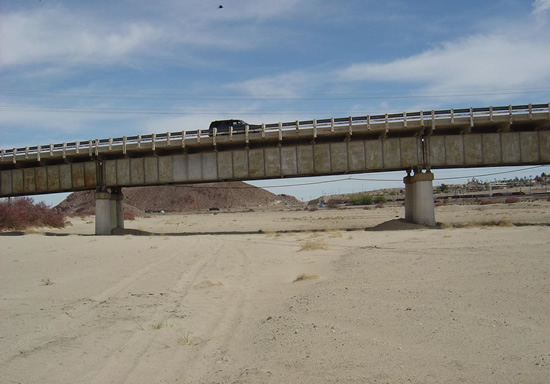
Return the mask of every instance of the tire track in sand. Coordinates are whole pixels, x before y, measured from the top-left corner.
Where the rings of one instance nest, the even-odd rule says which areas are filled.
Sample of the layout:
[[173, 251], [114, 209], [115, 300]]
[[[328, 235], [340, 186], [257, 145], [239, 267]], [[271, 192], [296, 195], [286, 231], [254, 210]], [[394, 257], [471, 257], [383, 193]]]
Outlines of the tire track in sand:
[[155, 382], [182, 382], [187, 383], [216, 382], [215, 378], [232, 364], [226, 353], [232, 344], [235, 337], [246, 330], [242, 330], [243, 322], [243, 317], [247, 312], [250, 280], [249, 271], [250, 258], [239, 246], [237, 242], [228, 238], [224, 238], [224, 256], [220, 259], [215, 272], [223, 276], [223, 285], [193, 290], [191, 301], [193, 305], [193, 317], [188, 324], [194, 327], [192, 333], [198, 337], [191, 338], [173, 351], [168, 362], [164, 366], [164, 370], [151, 378]]
[[[163, 344], [165, 333], [173, 333], [167, 323], [171, 321], [178, 322], [185, 316], [180, 315], [181, 309], [186, 303], [188, 295], [192, 292], [192, 288], [201, 277], [216, 265], [224, 245], [219, 238], [212, 236], [203, 243], [198, 244], [201, 256], [198, 257], [191, 267], [186, 269], [171, 288], [166, 295], [162, 296], [155, 312], [144, 323], [140, 324], [126, 343], [115, 351], [92, 379], [90, 383], [142, 383], [151, 382], [147, 377], [152, 373], [158, 371], [158, 363], [152, 364], [148, 357], [152, 354], [158, 357], [157, 352], [158, 346]], [[139, 279], [146, 275], [146, 272], [132, 281], [139, 283]], [[175, 266], [168, 265], [171, 270]], [[186, 252], [192, 251], [187, 247]], [[198, 247], [196, 242], [193, 247]]]

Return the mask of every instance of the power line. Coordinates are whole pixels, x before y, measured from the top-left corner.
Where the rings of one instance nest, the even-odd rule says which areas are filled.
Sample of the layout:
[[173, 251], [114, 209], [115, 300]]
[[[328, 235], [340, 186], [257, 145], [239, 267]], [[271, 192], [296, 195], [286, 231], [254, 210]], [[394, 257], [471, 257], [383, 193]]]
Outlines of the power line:
[[[253, 189], [257, 188], [268, 189], [295, 187], [315, 185], [326, 184], [347, 181], [355, 181], [388, 182], [403, 182], [403, 179], [388, 179], [366, 178], [361, 178], [351, 176], [332, 180], [327, 180], [312, 182], [279, 185], [257, 186], [250, 185], [242, 186], [244, 185], [236, 186], [217, 186], [217, 188], [224, 189]], [[475, 178], [513, 173], [527, 171], [533, 169], [545, 167], [545, 165], [539, 165], [531, 167], [506, 171], [484, 174], [439, 178], [436, 180], [455, 180]], [[192, 185], [176, 185], [176, 187], [189, 188], [209, 188], [211, 187]]]
[[487, 95], [513, 94], [520, 93], [539, 93], [550, 92], [550, 88], [546, 87], [530, 88], [474, 89], [462, 91], [455, 90], [443, 91], [436, 93], [417, 92], [410, 94], [405, 94], [402, 92], [390, 92], [386, 91], [362, 93], [362, 94], [319, 93], [311, 94], [304, 93], [286, 97], [272, 94], [258, 94], [254, 96], [224, 95], [218, 95], [195, 93], [172, 93], [159, 91], [147, 93], [138, 93], [133, 91], [129, 93], [102, 91], [104, 92], [62, 91], [44, 91], [9, 89], [0, 89], [0, 94], [6, 94], [14, 96], [27, 96], [48, 97], [57, 96], [74, 98], [75, 96], [86, 97], [103, 97], [108, 96], [116, 98], [145, 99], [168, 99], [172, 98], [193, 99], [199, 98], [212, 99], [229, 99], [260, 100], [264, 99], [285, 100], [292, 100], [303, 99], [308, 100], [327, 99], [331, 100], [340, 98], [345, 99], [377, 98], [384, 97], [445, 97], [466, 96]]

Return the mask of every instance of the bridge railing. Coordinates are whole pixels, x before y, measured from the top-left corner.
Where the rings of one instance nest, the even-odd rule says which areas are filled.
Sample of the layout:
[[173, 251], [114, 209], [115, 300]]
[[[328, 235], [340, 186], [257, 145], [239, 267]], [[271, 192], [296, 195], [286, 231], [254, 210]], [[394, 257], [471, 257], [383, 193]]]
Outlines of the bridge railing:
[[[263, 133], [293, 130], [313, 130], [330, 127], [332, 132], [336, 129], [349, 128], [360, 125], [375, 128], [381, 125], [388, 127], [390, 123], [403, 123], [405, 127], [408, 122], [425, 122], [432, 121], [433, 125], [437, 120], [448, 119], [469, 119], [473, 122], [475, 118], [487, 117], [492, 118], [505, 115], [509, 116], [528, 115], [547, 113], [550, 121], [550, 104], [529, 104], [524, 105], [438, 110], [359, 116], [353, 116], [337, 118], [274, 123], [258, 125]], [[195, 139], [199, 141], [201, 137], [208, 137], [208, 130], [200, 130], [159, 133], [113, 138], [40, 145], [0, 150], [0, 161], [11, 159], [15, 162], [17, 155], [36, 155], [39, 159], [42, 154], [58, 154], [62, 151], [63, 155], [69, 150], [79, 153], [97, 154], [100, 148], [118, 148], [133, 144], [138, 148], [143, 144], [150, 144], [154, 147], [158, 144], [169, 143], [173, 140], [178, 140], [184, 143], [186, 139]], [[239, 134], [244, 132], [231, 132], [231, 134]], [[220, 136], [225, 134], [214, 133], [215, 136]], [[253, 131], [261, 130], [258, 128]]]

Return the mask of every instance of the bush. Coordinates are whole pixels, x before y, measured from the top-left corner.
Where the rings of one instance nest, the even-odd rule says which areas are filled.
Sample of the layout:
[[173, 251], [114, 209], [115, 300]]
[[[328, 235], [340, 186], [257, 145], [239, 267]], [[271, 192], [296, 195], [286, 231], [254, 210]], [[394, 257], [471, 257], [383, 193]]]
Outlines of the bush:
[[513, 197], [507, 197], [504, 202], [507, 204], [511, 204], [520, 202], [520, 198], [512, 196]]
[[373, 201], [374, 201], [375, 204], [383, 204], [387, 202], [387, 198], [386, 200], [385, 196], [375, 196]]
[[373, 197], [370, 195], [365, 195], [357, 195], [350, 198], [349, 203], [352, 205], [369, 205], [373, 204]]
[[30, 197], [22, 197], [9, 200], [0, 201], [0, 230], [7, 229], [20, 230], [35, 226], [36, 227], [45, 226], [57, 228], [61, 228], [65, 226], [65, 217], [63, 213], [57, 209], [48, 207], [43, 201], [37, 204]]

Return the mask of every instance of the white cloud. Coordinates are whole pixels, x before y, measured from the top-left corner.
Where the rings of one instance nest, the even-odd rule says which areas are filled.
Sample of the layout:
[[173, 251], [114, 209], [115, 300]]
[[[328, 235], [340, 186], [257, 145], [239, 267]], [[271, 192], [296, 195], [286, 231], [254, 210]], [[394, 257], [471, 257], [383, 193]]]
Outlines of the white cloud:
[[545, 11], [550, 10], [550, 0], [535, 0], [535, 1], [533, 4], [533, 13], [540, 13]]
[[150, 45], [161, 37], [161, 32], [150, 25], [142, 23], [116, 23], [112, 25], [90, 22], [81, 15], [76, 15], [61, 9], [51, 9], [32, 13], [15, 13], [7, 14], [2, 17], [2, 43], [0, 47], [1, 66], [8, 67], [27, 65], [31, 64], [52, 63], [65, 67], [77, 64], [98, 64], [124, 61], [131, 55]]
[[506, 32], [471, 36], [457, 41], [448, 42], [422, 53], [385, 63], [356, 63], [339, 72], [339, 78], [346, 81], [402, 82], [420, 84], [422, 89], [435, 92], [448, 92], [513, 88], [538, 87], [541, 83], [550, 81], [550, 45], [549, 32], [521, 29], [510, 27]]
[[285, 98], [294, 96], [299, 93], [304, 93], [314, 82], [315, 74], [311, 72], [301, 71], [296, 71], [274, 76], [267, 76], [248, 80], [241, 83], [228, 85], [228, 87], [256, 97], [268, 96]]

